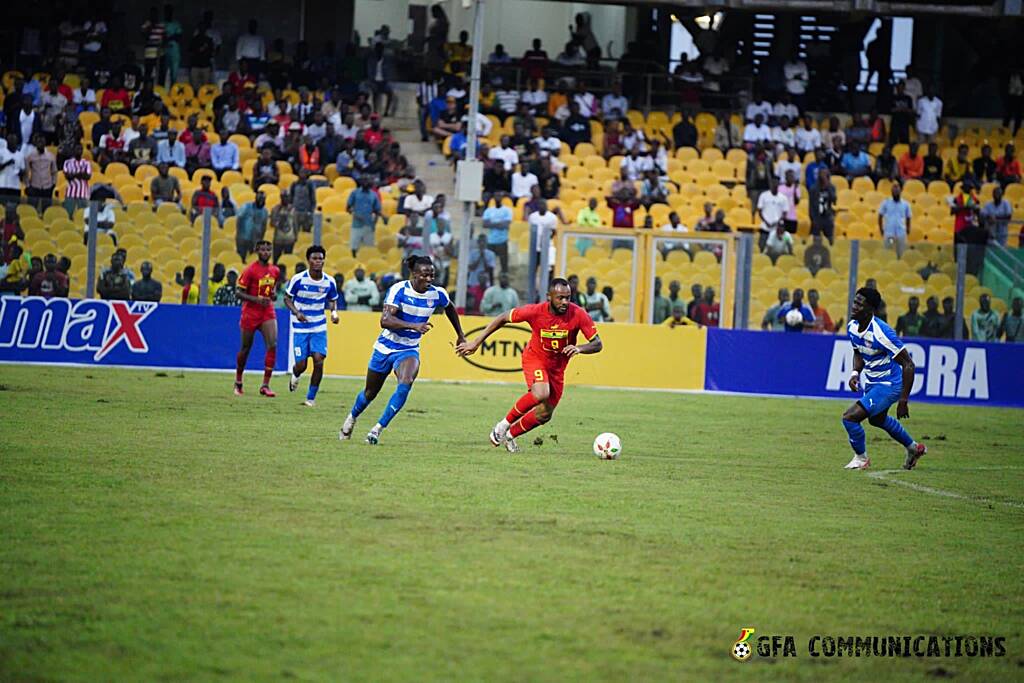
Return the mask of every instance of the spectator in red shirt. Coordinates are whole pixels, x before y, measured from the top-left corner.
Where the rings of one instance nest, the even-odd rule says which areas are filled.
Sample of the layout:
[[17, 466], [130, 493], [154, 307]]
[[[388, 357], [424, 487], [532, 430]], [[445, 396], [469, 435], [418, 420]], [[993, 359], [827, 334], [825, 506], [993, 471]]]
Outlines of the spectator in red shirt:
[[720, 304], [714, 301], [714, 297], [715, 293], [713, 287], [706, 287], [703, 291], [703, 301], [696, 306], [695, 315], [694, 320], [702, 325], [709, 327], [719, 327]]
[[951, 208], [951, 212], [954, 217], [954, 234], [957, 241], [962, 231], [969, 226], [978, 225], [981, 205], [974, 191], [974, 183], [972, 178], [965, 178], [961, 185], [960, 191], [954, 198]]
[[0, 245], [0, 254], [2, 254], [2, 263], [8, 263], [11, 259], [12, 246], [25, 239], [25, 235], [21, 227], [15, 204], [8, 204], [5, 212], [5, 216], [2, 225], [0, 225], [0, 232], [2, 232], [2, 245]]
[[100, 102], [101, 108], [108, 108], [112, 113], [126, 112], [130, 110], [131, 104], [131, 99], [129, 93], [123, 86], [119, 76], [114, 76], [111, 81], [111, 86], [105, 90]]
[[808, 301], [815, 318], [809, 331], [817, 333], [835, 333], [836, 327], [827, 311], [824, 307], [819, 305], [819, 292], [815, 289], [808, 289]]
[[217, 219], [219, 208], [219, 200], [217, 196], [211, 189], [211, 178], [208, 174], [201, 177], [201, 188], [193, 193], [191, 204], [191, 216], [192, 220], [203, 214], [204, 209], [210, 208], [214, 219]]
[[532, 49], [525, 52], [522, 61], [523, 68], [527, 70], [527, 77], [530, 79], [543, 80], [548, 62], [548, 55], [541, 47], [541, 41], [538, 37], [532, 40]]
[[904, 181], [911, 179], [918, 179], [922, 177], [924, 173], [924, 158], [918, 155], [919, 144], [915, 142], [909, 143], [909, 150], [900, 159], [898, 163], [898, 168], [899, 174]]
[[257, 81], [249, 71], [248, 61], [244, 58], [239, 60], [237, 71], [230, 72], [227, 83], [230, 84], [232, 93], [236, 96], [240, 97], [245, 93], [246, 87], [256, 87]]
[[53, 254], [47, 254], [43, 261], [43, 269], [35, 274], [30, 282], [28, 292], [28, 296], [40, 296], [45, 298], [60, 297], [66, 297], [69, 289], [69, 283], [67, 275], [57, 270], [57, 257]]
[[363, 134], [364, 141], [372, 148], [378, 146], [384, 140], [383, 132], [380, 127], [380, 115], [374, 112], [370, 117], [370, 127], [365, 130]]
[[1004, 152], [1004, 156], [996, 161], [996, 180], [1003, 186], [1021, 181], [1021, 168], [1019, 160], [1015, 156], [1015, 149], [1013, 144], [1007, 144]]

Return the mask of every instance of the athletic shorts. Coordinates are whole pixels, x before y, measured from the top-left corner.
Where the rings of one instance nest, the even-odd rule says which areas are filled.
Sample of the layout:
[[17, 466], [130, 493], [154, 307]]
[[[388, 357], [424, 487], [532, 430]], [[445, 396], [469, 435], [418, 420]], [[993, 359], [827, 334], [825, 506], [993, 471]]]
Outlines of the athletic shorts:
[[293, 357], [295, 362], [298, 363], [315, 354], [319, 354], [325, 358], [327, 355], [327, 335], [326, 331], [307, 333], [295, 332], [293, 344]]
[[384, 354], [376, 350], [373, 351], [368, 367], [371, 371], [386, 375], [398, 370], [396, 369], [405, 359], [414, 357], [419, 359], [419, 352], [415, 349], [398, 351], [388, 354]]
[[252, 332], [258, 329], [267, 321], [276, 321], [276, 313], [273, 306], [260, 307], [258, 306], [243, 306], [240, 322], [240, 328], [244, 331]]
[[542, 359], [538, 359], [527, 351], [523, 356], [523, 370], [527, 386], [530, 390], [536, 382], [549, 383], [550, 391], [548, 402], [549, 406], [553, 408], [560, 402], [564, 389], [564, 367], [553, 367]]
[[888, 409], [899, 400], [902, 389], [901, 385], [874, 384], [863, 387], [863, 395], [858, 401], [870, 417], [885, 414]]

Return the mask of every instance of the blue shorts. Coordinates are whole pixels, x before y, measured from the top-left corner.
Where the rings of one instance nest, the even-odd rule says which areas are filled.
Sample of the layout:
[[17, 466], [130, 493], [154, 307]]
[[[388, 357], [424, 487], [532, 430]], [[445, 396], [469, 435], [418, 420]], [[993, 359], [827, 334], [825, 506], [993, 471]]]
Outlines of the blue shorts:
[[294, 332], [293, 358], [296, 363], [300, 362], [315, 354], [319, 354], [325, 357], [327, 356], [327, 333], [325, 331], [309, 333]]
[[413, 348], [412, 350], [398, 351], [388, 354], [383, 354], [375, 349], [368, 366], [371, 371], [387, 375], [396, 370], [398, 366], [406, 359], [412, 357], [419, 358], [419, 351]]
[[898, 385], [875, 384], [864, 387], [863, 395], [858, 401], [868, 414], [872, 417], [883, 414], [895, 403], [899, 400], [901, 394], [902, 386]]

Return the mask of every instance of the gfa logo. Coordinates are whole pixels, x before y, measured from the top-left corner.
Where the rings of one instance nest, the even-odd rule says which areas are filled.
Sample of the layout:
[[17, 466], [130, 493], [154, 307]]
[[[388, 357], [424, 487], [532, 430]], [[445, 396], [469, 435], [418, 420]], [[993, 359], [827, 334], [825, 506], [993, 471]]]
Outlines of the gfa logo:
[[122, 343], [133, 353], [146, 353], [150, 348], [141, 327], [143, 322], [159, 305], [154, 302], [141, 302], [57, 299], [4, 297], [0, 299], [0, 348], [63, 350], [75, 352], [94, 351], [93, 360], [100, 361]]

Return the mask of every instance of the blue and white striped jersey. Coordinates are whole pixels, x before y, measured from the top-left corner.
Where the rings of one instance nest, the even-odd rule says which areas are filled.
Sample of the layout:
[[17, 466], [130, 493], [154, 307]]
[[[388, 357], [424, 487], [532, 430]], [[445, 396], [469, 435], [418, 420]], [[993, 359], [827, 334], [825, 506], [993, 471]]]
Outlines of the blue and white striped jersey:
[[859, 325], [855, 319], [848, 322], [848, 335], [854, 349], [860, 353], [865, 363], [862, 373], [862, 384], [877, 384], [898, 385], [902, 383], [902, 367], [892, 359], [903, 350], [904, 346], [894, 330], [886, 323], [873, 316], [864, 332], [859, 331]]
[[[413, 323], [427, 322], [437, 307], [445, 307], [451, 302], [448, 293], [442, 288], [432, 285], [423, 293], [416, 292], [408, 280], [395, 283], [388, 291], [383, 304], [398, 307], [397, 317], [403, 321]], [[386, 354], [402, 351], [418, 349], [422, 334], [412, 330], [391, 330], [383, 329], [374, 346], [375, 351]]]
[[291, 317], [291, 325], [293, 330], [298, 333], [313, 333], [326, 331], [326, 315], [325, 311], [327, 302], [338, 300], [338, 292], [335, 280], [327, 275], [322, 275], [321, 279], [315, 280], [310, 276], [308, 270], [291, 277], [286, 289], [286, 293], [293, 298], [294, 307], [306, 316], [307, 322], [299, 322], [293, 313]]

